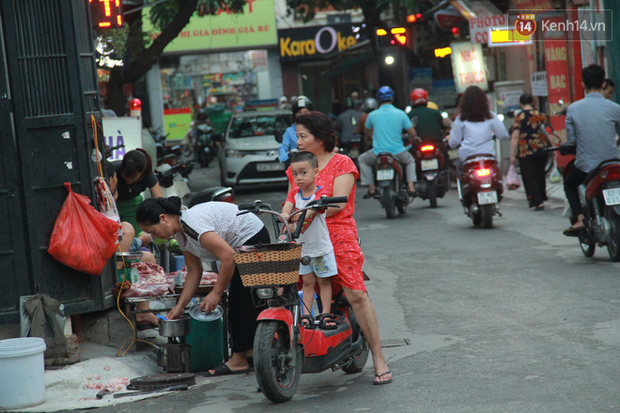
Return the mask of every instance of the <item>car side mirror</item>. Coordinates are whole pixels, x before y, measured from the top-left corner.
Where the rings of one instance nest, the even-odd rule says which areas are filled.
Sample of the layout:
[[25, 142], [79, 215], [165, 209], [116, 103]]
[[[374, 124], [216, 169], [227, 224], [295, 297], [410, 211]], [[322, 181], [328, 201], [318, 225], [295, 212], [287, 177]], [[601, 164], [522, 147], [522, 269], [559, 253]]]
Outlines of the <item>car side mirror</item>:
[[275, 139], [278, 143], [282, 143], [283, 139], [283, 134], [284, 134], [282, 130], [277, 130], [276, 128], [273, 133]]

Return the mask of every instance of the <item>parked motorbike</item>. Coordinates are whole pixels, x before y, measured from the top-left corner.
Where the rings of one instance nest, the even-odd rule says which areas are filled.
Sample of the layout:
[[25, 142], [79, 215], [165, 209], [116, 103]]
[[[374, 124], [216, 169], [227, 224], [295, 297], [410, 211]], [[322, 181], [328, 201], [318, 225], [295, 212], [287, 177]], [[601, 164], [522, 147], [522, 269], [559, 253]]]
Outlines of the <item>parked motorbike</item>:
[[497, 161], [493, 155], [475, 155], [467, 158], [463, 163], [461, 167], [461, 175], [457, 181], [459, 195], [464, 209], [464, 213], [471, 218], [475, 226], [480, 226], [484, 228], [492, 228], [494, 215], [502, 216], [499, 210], [499, 204], [502, 200], [503, 186], [502, 174]]
[[181, 145], [167, 146], [166, 141], [169, 134], [163, 134], [161, 128], [151, 132], [151, 135], [156, 144], [157, 154], [157, 166], [165, 164], [170, 166], [174, 166], [181, 163], [186, 166], [180, 170], [180, 175], [187, 179], [193, 168], [192, 163], [180, 162], [183, 157], [181, 150]]
[[[278, 403], [290, 400], [298, 388], [301, 373], [315, 373], [330, 369], [335, 370], [340, 369], [350, 374], [360, 372], [365, 365], [369, 354], [368, 346], [354, 315], [353, 310], [341, 291], [333, 297], [331, 312], [337, 315], [339, 320], [336, 329], [325, 330], [313, 325], [305, 325], [301, 323], [300, 300], [297, 287], [298, 274], [290, 280], [275, 283], [273, 279], [265, 280], [273, 270], [265, 270], [263, 274], [246, 277], [240, 267], [243, 284], [252, 288], [252, 294], [255, 306], [268, 307], [260, 313], [254, 343], [254, 370], [260, 390], [269, 400]], [[282, 216], [260, 201], [256, 201], [252, 204], [239, 205], [240, 214], [252, 212], [257, 214], [268, 213], [278, 217], [283, 222], [288, 234], [281, 243], [250, 247], [250, 251], [266, 256], [268, 251], [279, 251], [288, 250], [300, 246], [293, 241], [299, 236], [301, 224], [292, 235], [288, 230], [288, 221]], [[293, 213], [300, 215], [299, 222], [303, 222], [307, 211], [311, 209], [317, 211], [325, 210], [337, 203], [346, 202], [347, 197], [324, 198], [308, 203], [308, 207]], [[292, 270], [299, 263], [293, 259], [290, 265]], [[309, 263], [309, 257], [303, 257], [300, 262]], [[272, 261], [264, 261], [268, 265], [274, 265]], [[281, 264], [286, 267], [288, 261]]]
[[[583, 209], [585, 229], [579, 233], [579, 241], [582, 252], [587, 257], [593, 257], [596, 245], [600, 247], [607, 246], [608, 253], [612, 261], [616, 262], [620, 261], [620, 159], [610, 159], [600, 163], [596, 168], [587, 175], [580, 190]], [[576, 146], [564, 143], [556, 147], [548, 148], [547, 151], [559, 151], [561, 155], [576, 155]], [[564, 169], [563, 173], [565, 179], [574, 164], [574, 159]]]
[[430, 139], [418, 139], [416, 144], [411, 147], [410, 151], [414, 157], [416, 164], [417, 180], [415, 185], [417, 196], [424, 200], [428, 199], [431, 208], [437, 208], [437, 198], [443, 198], [450, 188], [451, 183], [450, 176], [450, 171], [445, 159], [445, 152], [441, 143], [436, 140]]
[[197, 126], [195, 133], [195, 136], [193, 144], [193, 151], [195, 159], [200, 165], [202, 167], [208, 167], [211, 160], [217, 156], [217, 151], [218, 147], [216, 142], [219, 138], [219, 136], [211, 126], [207, 124], [202, 124]]
[[382, 152], [377, 155], [375, 163], [375, 182], [376, 190], [379, 195], [379, 199], [383, 208], [385, 209], [387, 218], [391, 219], [396, 216], [396, 210], [401, 214], [405, 213], [408, 206], [412, 199], [409, 195], [407, 189], [407, 181], [405, 175], [405, 171], [399, 161], [390, 152]]

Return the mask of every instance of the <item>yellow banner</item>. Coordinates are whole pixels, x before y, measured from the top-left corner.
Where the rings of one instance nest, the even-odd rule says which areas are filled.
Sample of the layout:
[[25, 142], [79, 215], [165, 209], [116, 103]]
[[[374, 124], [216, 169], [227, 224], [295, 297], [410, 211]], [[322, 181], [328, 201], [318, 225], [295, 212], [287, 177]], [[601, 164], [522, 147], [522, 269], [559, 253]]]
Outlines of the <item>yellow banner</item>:
[[[217, 15], [206, 15], [201, 17], [195, 12], [188, 24], [170, 44], [165, 48], [164, 53], [195, 52], [217, 49], [248, 48], [271, 46], [277, 44], [277, 29], [276, 25], [274, 0], [247, 0], [243, 13], [234, 13], [222, 8]], [[149, 18], [149, 8], [144, 8], [143, 13], [143, 26], [145, 31], [151, 32], [155, 31]], [[155, 38], [158, 33], [152, 34]]]

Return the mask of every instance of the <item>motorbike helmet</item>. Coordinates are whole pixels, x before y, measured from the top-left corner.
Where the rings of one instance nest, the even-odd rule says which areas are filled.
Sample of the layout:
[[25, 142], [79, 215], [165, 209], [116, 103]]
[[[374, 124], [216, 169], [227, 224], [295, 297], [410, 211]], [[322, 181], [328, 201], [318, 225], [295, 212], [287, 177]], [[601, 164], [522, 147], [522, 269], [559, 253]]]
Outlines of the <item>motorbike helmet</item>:
[[428, 93], [425, 89], [419, 88], [415, 88], [410, 94], [410, 99], [414, 106], [418, 105], [427, 104], [428, 102]]
[[279, 103], [282, 104], [288, 103], [287, 102], [287, 97], [285, 96], [281, 96], [279, 99]]
[[305, 96], [302, 95], [297, 97], [296, 101], [294, 102], [292, 106], [293, 116], [295, 116], [301, 109], [305, 108], [309, 110], [309, 111], [313, 111], [314, 110], [314, 106], [311, 100]]
[[383, 86], [378, 89], [376, 96], [378, 102], [381, 103], [388, 102], [392, 100], [394, 98], [395, 94], [393, 90], [388, 86]]
[[364, 112], [369, 113], [378, 108], [378, 104], [377, 100], [371, 97], [367, 97], [364, 101], [362, 105], [362, 109]]
[[437, 104], [433, 102], [429, 101], [426, 106], [431, 109], [438, 110], [439, 110], [439, 108]]
[[207, 119], [207, 115], [205, 110], [204, 108], [200, 108], [197, 112], [196, 117], [197, 120], [199, 120], [203, 121]]

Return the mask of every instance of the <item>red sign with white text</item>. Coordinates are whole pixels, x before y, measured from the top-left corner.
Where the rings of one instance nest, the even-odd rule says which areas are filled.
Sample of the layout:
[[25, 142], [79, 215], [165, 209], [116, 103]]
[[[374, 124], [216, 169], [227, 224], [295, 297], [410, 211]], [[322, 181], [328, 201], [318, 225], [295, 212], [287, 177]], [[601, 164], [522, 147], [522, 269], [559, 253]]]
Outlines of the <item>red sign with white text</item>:
[[[560, 137], [562, 142], [566, 141], [566, 137], [565, 116], [557, 116], [553, 114], [559, 112], [563, 109], [559, 103], [561, 99], [567, 106], [571, 100], [568, 59], [568, 49], [565, 35], [558, 36], [558, 32], [548, 33], [544, 32], [544, 54], [547, 76], [547, 82], [550, 122], [558, 137]], [[558, 166], [561, 167], [565, 166], [571, 158], [558, 156]], [[563, 17], [545, 19], [551, 22], [564, 20]]]

